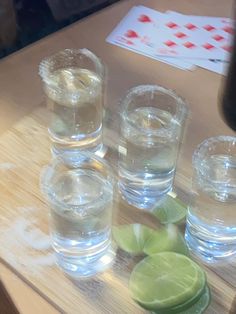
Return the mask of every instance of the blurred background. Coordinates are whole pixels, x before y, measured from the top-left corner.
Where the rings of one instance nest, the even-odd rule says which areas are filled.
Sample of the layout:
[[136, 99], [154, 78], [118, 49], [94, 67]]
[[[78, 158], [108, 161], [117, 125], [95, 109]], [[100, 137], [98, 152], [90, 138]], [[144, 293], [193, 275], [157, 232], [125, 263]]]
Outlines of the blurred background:
[[2, 58], [50, 34], [70, 24], [111, 4], [120, 0], [0, 0], [0, 58]]

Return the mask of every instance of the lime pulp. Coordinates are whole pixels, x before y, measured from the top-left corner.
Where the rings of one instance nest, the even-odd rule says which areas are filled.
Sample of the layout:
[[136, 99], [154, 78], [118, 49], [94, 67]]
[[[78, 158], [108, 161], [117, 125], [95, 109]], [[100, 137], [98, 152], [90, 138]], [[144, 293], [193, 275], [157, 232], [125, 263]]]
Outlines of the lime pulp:
[[162, 252], [145, 258], [135, 266], [131, 274], [130, 279], [129, 286], [132, 298], [145, 308], [149, 310], [157, 311], [160, 310], [166, 310], [180, 305], [187, 302], [196, 296], [201, 294], [205, 287], [206, 283], [206, 279], [204, 271], [194, 262], [186, 256], [172, 252]]
[[114, 226], [112, 230], [113, 237], [118, 247], [127, 252], [131, 254], [143, 254], [143, 249], [147, 240], [152, 237], [154, 230], [144, 225], [140, 224], [136, 223], [138, 224], [129, 224], [117, 226]]
[[152, 212], [159, 220], [162, 224], [175, 223], [179, 223], [183, 221], [185, 219], [187, 211], [187, 206], [180, 200], [176, 197], [175, 198], [169, 195], [167, 195], [161, 203], [154, 208]]

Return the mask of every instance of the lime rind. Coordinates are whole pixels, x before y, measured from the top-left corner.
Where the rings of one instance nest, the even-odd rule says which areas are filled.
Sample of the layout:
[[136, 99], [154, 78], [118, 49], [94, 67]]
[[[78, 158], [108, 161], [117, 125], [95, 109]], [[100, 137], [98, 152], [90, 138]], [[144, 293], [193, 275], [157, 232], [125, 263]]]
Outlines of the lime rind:
[[203, 314], [208, 307], [210, 303], [211, 299], [210, 288], [206, 285], [200, 295], [199, 295], [188, 301], [187, 302], [175, 307], [154, 311], [152, 311], [152, 314]]
[[154, 230], [144, 225], [140, 224], [130, 224], [126, 225], [114, 226], [112, 230], [113, 237], [115, 241], [119, 248], [127, 252], [128, 253], [137, 255], [139, 254], [143, 254], [143, 249], [147, 240], [151, 237], [154, 231]]
[[148, 256], [136, 265], [131, 274], [129, 287], [131, 292], [132, 298], [136, 301], [143, 307], [149, 310], [154, 310], [165, 309], [177, 306], [188, 301], [200, 293], [204, 289], [206, 282], [205, 272], [194, 262], [187, 257], [183, 255], [171, 252], [163, 252], [150, 256]]
[[177, 198], [173, 198], [172, 196], [168, 195], [166, 195], [165, 199], [158, 205], [154, 208], [152, 212], [159, 220], [162, 224], [176, 223], [180, 223], [183, 222], [186, 216], [187, 212], [187, 205], [185, 205], [182, 201]]
[[201, 314], [205, 312], [209, 305], [211, 301], [211, 297], [210, 290], [207, 285], [204, 292], [202, 295], [196, 303], [195, 303], [189, 308], [177, 314]]

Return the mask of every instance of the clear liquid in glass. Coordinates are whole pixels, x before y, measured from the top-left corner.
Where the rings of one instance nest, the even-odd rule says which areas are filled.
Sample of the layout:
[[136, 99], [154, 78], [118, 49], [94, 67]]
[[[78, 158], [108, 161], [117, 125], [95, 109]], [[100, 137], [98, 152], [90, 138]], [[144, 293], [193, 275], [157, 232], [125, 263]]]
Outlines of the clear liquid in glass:
[[75, 276], [83, 277], [90, 276], [105, 269], [110, 264], [114, 257], [114, 251], [112, 250], [111, 235], [112, 213], [113, 196], [112, 187], [102, 176], [89, 169], [73, 169], [68, 172], [58, 174], [50, 188], [47, 192], [50, 199], [51, 206], [50, 223], [51, 228], [52, 244], [57, 254], [57, 259], [58, 263], [66, 272]]
[[103, 101], [102, 80], [97, 74], [89, 70], [79, 68], [71, 67], [56, 70], [52, 72], [48, 79], [50, 83], [45, 86], [45, 91], [47, 95], [47, 104], [51, 114], [51, 122], [49, 128], [49, 134], [53, 144], [53, 150], [55, 153], [73, 150], [86, 150], [94, 152], [100, 149], [102, 144], [102, 127]]
[[186, 238], [190, 248], [194, 251], [198, 251], [203, 258], [209, 261], [214, 261], [226, 257], [232, 256], [236, 254], [236, 174], [236, 160], [235, 156], [222, 155], [212, 155], [201, 161], [201, 175], [198, 176], [195, 183], [196, 188], [196, 192], [194, 204], [190, 208], [187, 220]]
[[[177, 152], [179, 144], [178, 137], [179, 128], [178, 123], [173, 120], [173, 116], [169, 112], [152, 107], [140, 107], [132, 111], [129, 111], [125, 120], [123, 118], [123, 124], [121, 128], [121, 144], [122, 149], [120, 153], [119, 164], [119, 186], [122, 194], [128, 202], [139, 208], [152, 208], [167, 192], [171, 190], [175, 171]], [[170, 121], [172, 126], [170, 129]]]

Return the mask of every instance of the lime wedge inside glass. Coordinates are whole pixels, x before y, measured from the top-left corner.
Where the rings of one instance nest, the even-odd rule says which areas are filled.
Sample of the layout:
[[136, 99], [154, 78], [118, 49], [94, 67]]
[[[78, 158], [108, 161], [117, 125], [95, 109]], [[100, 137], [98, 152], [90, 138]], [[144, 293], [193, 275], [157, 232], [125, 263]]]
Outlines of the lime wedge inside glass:
[[146, 242], [152, 235], [154, 231], [154, 230], [144, 225], [140, 224], [130, 224], [126, 225], [114, 226], [112, 230], [113, 237], [119, 248], [131, 254], [141, 254], [143, 253], [143, 249]]
[[156, 206], [152, 212], [160, 221], [162, 224], [175, 223], [179, 223], [183, 221], [185, 219], [187, 211], [187, 207], [182, 201], [177, 198], [174, 198], [169, 195], [167, 195], [161, 204], [160, 203], [157, 207]]
[[175, 225], [171, 224], [167, 225], [167, 226], [152, 233], [152, 236], [147, 239], [144, 245], [143, 251], [148, 255], [150, 255], [161, 252], [168, 251], [174, 252], [186, 255], [187, 255], [188, 257], [189, 253], [185, 240], [181, 233]]
[[197, 296], [201, 295], [206, 285], [206, 279], [204, 271], [194, 262], [186, 256], [172, 252], [162, 252], [145, 258], [134, 267], [130, 277], [129, 286], [132, 298], [146, 309], [154, 311], [164, 311], [180, 305], [187, 302]]

